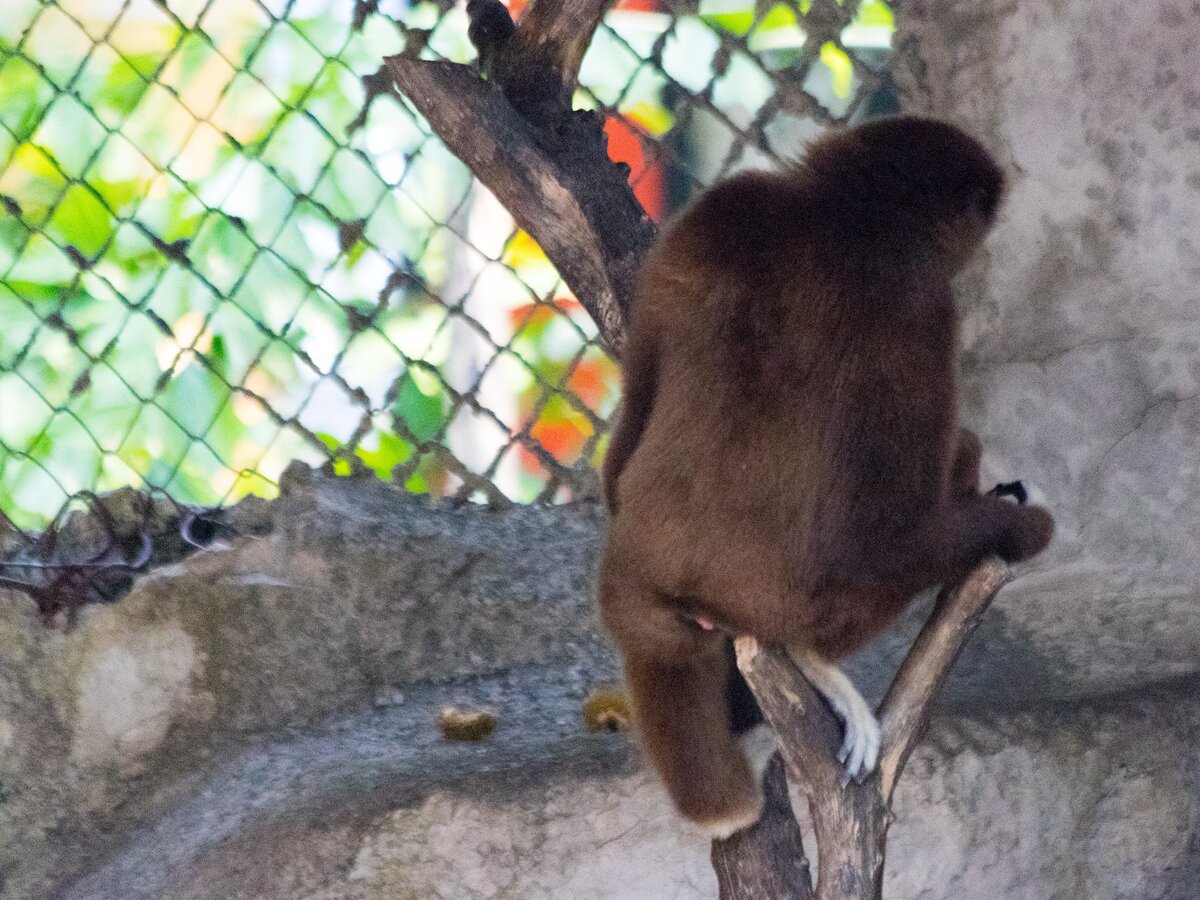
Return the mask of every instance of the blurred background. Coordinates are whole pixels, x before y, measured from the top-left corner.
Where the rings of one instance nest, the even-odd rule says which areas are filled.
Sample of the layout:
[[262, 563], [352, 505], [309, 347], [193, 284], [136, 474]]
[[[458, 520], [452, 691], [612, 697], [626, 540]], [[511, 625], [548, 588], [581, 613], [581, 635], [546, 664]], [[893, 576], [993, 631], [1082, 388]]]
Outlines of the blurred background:
[[[589, 491], [619, 395], [618, 366], [597, 339], [595, 327], [539, 249], [385, 82], [370, 80], [384, 58], [417, 41], [426, 56], [471, 61], [464, 10], [453, 3], [391, 0], [7, 0], [0, 36], [0, 514], [20, 530], [40, 530], [87, 494], [131, 485], [185, 505], [221, 506], [251, 494], [272, 497], [284, 466], [296, 459], [344, 473], [365, 468], [412, 491], [489, 502], [561, 501]], [[660, 221], [704, 185], [743, 167], [778, 166], [824, 126], [898, 108], [887, 66], [893, 31], [892, 11], [882, 3], [626, 0], [607, 17], [585, 59], [577, 104], [605, 111], [612, 157], [630, 163], [633, 187], [648, 212]]]

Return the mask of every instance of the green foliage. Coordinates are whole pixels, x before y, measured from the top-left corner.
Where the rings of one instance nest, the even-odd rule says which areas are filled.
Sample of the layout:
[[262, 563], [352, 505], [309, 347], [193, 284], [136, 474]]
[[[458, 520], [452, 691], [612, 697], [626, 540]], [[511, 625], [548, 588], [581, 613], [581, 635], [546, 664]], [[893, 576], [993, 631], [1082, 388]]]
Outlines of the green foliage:
[[[174, 18], [172, 1], [138, 5], [139, 15], [79, 21], [89, 4], [11, 0], [0, 23], [0, 509], [23, 526], [44, 523], [71, 492], [145, 483], [188, 503], [216, 504], [272, 490], [287, 462], [335, 460], [335, 470], [349, 473], [354, 458], [384, 479], [401, 478], [410, 490], [441, 492], [459, 485], [464, 459], [517, 500], [534, 499], [554, 473], [597, 459], [618, 394], [615, 363], [594, 344], [594, 327], [528, 235], [473, 234], [469, 175], [409, 110], [385, 94], [364, 111], [363, 77], [404, 46], [404, 33], [382, 14], [369, 15], [358, 32], [351, 27], [352, 4], [317, 0], [277, 22], [254, 0], [210, 4], [198, 22]], [[584, 67], [581, 104], [610, 103], [651, 140], [666, 139], [682, 120], [666, 101], [678, 84], [752, 117], [770, 91], [761, 71], [740, 58], [718, 65], [716, 33], [723, 30], [745, 39], [748, 50], [788, 59], [805, 41], [794, 3], [779, 2], [755, 20], [756, 0], [713, 0], [674, 23], [659, 64], [649, 65], [663, 22], [651, 15], [617, 14], [597, 36]], [[429, 53], [469, 59], [462, 6], [420, 1], [406, 5], [406, 24], [430, 30]], [[853, 92], [855, 64], [844, 37], [821, 48], [821, 70], [833, 100]], [[881, 0], [864, 0], [848, 33], [891, 33], [891, 11]]]

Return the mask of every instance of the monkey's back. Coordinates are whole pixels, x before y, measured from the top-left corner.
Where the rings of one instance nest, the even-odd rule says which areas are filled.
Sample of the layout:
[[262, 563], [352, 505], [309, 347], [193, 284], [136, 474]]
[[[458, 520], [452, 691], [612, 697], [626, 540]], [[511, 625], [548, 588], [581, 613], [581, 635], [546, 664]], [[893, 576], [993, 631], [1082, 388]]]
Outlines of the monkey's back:
[[772, 594], [801, 603], [814, 586], [841, 576], [870, 550], [865, 537], [912, 527], [940, 501], [954, 427], [954, 317], [947, 287], [924, 274], [875, 258], [854, 258], [854, 245], [822, 231], [802, 195], [776, 176], [752, 175], [730, 181], [737, 191], [712, 191], [661, 237], [643, 269], [629, 341], [649, 341], [656, 349], [654, 400], [642, 436], [619, 480], [619, 512], [610, 538], [637, 567], [653, 573], [664, 593], [739, 603], [738, 596]]

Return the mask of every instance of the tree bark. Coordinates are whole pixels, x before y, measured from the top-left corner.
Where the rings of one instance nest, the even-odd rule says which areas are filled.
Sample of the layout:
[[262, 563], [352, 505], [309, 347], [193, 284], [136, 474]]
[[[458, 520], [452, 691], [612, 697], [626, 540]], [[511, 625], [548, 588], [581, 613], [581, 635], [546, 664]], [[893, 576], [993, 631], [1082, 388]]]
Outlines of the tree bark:
[[451, 151], [495, 194], [521, 227], [536, 240], [595, 321], [607, 346], [619, 356], [638, 266], [655, 235], [655, 225], [637, 201], [628, 182], [628, 166], [610, 160], [601, 115], [588, 110], [571, 110], [570, 102], [582, 55], [607, 4], [598, 0], [539, 0], [517, 24], [516, 32], [503, 49], [495, 81], [485, 81], [469, 66], [402, 55], [387, 58], [386, 66], [395, 83]]
[[809, 864], [804, 851], [802, 832], [792, 812], [784, 764], [777, 755], [767, 767], [763, 785], [766, 801], [762, 818], [752, 827], [737, 833], [727, 839], [714, 841], [711, 850], [711, 860], [718, 879], [720, 897], [752, 897], [776, 900], [813, 900], [813, 889]]
[[504, 50], [497, 75], [517, 108], [529, 112], [535, 105], [549, 101], [559, 107], [569, 108], [583, 57], [594, 33], [613, 0], [538, 0], [519, 21], [515, 35]]
[[946, 587], [939, 595], [934, 610], [903, 661], [881, 705], [882, 742], [880, 763], [881, 789], [885, 801], [890, 803], [899, 777], [908, 758], [927, 728], [933, 704], [952, 667], [992, 601], [1012, 577], [1009, 568], [997, 558], [983, 563], [958, 585]]
[[[754, 638], [744, 637], [736, 641], [738, 663], [776, 736], [790, 776], [808, 799], [819, 856], [816, 900], [877, 900], [881, 899], [887, 833], [892, 819], [891, 800], [906, 761], [926, 729], [938, 690], [989, 604], [1010, 578], [1008, 568], [998, 560], [987, 560], [956, 585], [946, 586], [939, 596], [935, 609], [903, 662], [881, 706], [882, 748], [879, 769], [861, 784], [841, 786], [842, 770], [835, 756], [843, 735], [841, 725], [783, 650], [760, 646]], [[722, 900], [759, 900], [776, 895], [743, 889], [742, 884], [767, 884], [785, 875], [793, 861], [776, 858], [760, 858], [740, 850], [738, 865], [779, 867], [783, 872], [746, 875], [741, 882], [722, 881]], [[783, 839], [777, 820], [765, 820], [747, 834], [766, 847]], [[731, 865], [717, 857], [733, 851], [714, 846], [715, 865]]]

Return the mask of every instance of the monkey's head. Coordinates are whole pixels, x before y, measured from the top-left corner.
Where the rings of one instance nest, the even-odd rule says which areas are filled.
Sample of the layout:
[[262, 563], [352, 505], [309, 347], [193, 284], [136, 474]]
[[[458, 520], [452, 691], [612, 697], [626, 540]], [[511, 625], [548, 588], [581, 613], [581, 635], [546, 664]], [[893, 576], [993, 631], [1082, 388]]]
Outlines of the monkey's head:
[[808, 148], [802, 168], [811, 186], [842, 226], [867, 240], [919, 241], [952, 273], [960, 270], [991, 228], [1004, 192], [1004, 175], [993, 158], [976, 140], [949, 123], [918, 117], [898, 117], [879, 120], [825, 136]]

